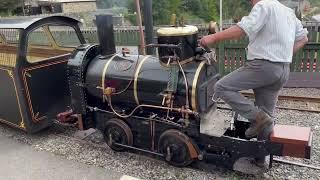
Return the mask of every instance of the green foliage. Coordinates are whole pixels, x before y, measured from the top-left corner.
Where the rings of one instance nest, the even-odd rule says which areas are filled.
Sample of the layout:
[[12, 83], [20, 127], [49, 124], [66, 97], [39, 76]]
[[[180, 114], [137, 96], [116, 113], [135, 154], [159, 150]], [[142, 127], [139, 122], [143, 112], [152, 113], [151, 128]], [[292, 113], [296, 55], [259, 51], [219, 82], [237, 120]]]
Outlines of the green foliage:
[[199, 17], [208, 22], [212, 20], [217, 21], [219, 16], [218, 13], [219, 9], [217, 7], [217, 0], [185, 0], [183, 8], [184, 6], [185, 11], [190, 12], [190, 13]]
[[218, 10], [217, 5], [215, 1], [216, 0], [209, 0], [208, 3], [208, 7], [209, 13], [208, 11], [209, 18], [208, 20], [218, 21], [219, 17], [219, 12], [218, 14], [219, 8]]
[[[154, 22], [156, 25], [163, 24], [170, 24], [170, 18], [172, 14], [176, 14], [179, 19], [182, 15], [186, 19], [189, 17], [195, 19], [201, 19], [206, 22], [213, 21], [219, 21], [219, 0], [153, 0], [153, 12]], [[250, 10], [251, 6], [249, 4], [247, 0], [223, 0], [223, 9], [224, 13], [223, 15], [223, 19], [239, 19], [243, 16], [248, 14]], [[133, 14], [136, 11], [135, 6], [135, 0], [127, 0], [127, 8], [129, 9], [129, 13]], [[140, 0], [141, 4], [141, 8], [143, 9], [143, 0]], [[113, 1], [111, 0], [101, 0], [104, 1]], [[131, 15], [129, 19], [133, 19]], [[133, 23], [137, 20], [134, 20]]]
[[233, 19], [240, 20], [241, 18], [242, 17], [249, 14], [251, 7], [251, 6], [247, 0], [237, 0], [239, 1], [231, 0], [223, 0], [223, 19]]
[[21, 0], [0, 0], [0, 14], [11, 14], [11, 12], [15, 9], [20, 5], [21, 5], [23, 1]]
[[[183, 15], [187, 20], [188, 16], [194, 20], [197, 19], [202, 19], [206, 21], [217, 20], [219, 16], [218, 15], [218, 9], [216, 3], [217, 0], [160, 0], [153, 0], [153, 13], [154, 21], [156, 25], [161, 24], [170, 24], [171, 14], [176, 14], [179, 19]], [[135, 4], [134, 0], [128, 0], [127, 7], [131, 13], [135, 12]], [[141, 7], [143, 10], [143, 1], [141, 0]]]
[[312, 6], [316, 7], [320, 7], [320, 1], [318, 0], [309, 0]]
[[168, 24], [170, 23], [170, 19], [172, 14], [179, 14], [180, 12], [180, 8], [179, 10], [177, 5], [178, 5], [180, 0], [165, 0], [159, 1], [153, 0], [153, 11], [154, 23], [157, 24]]
[[129, 0], [97, 0], [98, 8], [102, 9], [106, 8], [119, 7], [125, 7], [127, 4]]

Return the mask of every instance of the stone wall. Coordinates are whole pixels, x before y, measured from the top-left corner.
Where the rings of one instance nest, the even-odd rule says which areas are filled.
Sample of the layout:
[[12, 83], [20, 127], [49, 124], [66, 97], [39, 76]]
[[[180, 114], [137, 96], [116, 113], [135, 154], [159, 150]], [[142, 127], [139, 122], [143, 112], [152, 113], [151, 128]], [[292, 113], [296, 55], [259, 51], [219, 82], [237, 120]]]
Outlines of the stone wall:
[[62, 6], [62, 12], [65, 13], [74, 13], [83, 12], [96, 11], [97, 8], [96, 3], [97, 2], [69, 2], [67, 3], [63, 3]]

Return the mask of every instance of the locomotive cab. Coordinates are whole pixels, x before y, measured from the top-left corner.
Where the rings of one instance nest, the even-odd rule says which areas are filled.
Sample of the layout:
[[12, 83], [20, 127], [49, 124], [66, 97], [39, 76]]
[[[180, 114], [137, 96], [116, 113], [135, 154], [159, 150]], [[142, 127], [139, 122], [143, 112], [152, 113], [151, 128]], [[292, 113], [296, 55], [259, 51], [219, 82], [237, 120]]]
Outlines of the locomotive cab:
[[[2, 19], [0, 22], [0, 83], [7, 86], [0, 86], [0, 121], [29, 132], [36, 132], [49, 126], [53, 121], [57, 113], [64, 111], [70, 103], [70, 97], [68, 89], [67, 74], [67, 62], [72, 51], [79, 45], [85, 42], [78, 26], [78, 21], [68, 17], [56, 16], [41, 18]], [[60, 33], [67, 29], [69, 33]]]

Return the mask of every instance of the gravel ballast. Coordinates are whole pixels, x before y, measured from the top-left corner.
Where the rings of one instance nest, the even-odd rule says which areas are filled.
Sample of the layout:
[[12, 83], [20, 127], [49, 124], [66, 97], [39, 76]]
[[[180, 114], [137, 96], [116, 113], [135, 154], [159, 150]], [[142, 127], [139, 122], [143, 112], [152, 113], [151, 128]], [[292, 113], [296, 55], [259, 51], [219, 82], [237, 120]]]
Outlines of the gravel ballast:
[[[102, 167], [107, 170], [111, 170], [144, 179], [234, 179], [320, 179], [320, 171], [308, 168], [285, 164], [274, 163], [273, 168], [266, 173], [259, 175], [247, 175], [217, 167], [210, 165], [202, 169], [184, 168], [177, 168], [169, 165], [163, 161], [155, 159], [146, 156], [125, 152], [115, 152], [104, 145], [101, 134], [95, 133], [91, 136], [87, 137], [85, 141], [72, 138], [77, 129], [70, 127], [66, 127], [56, 124], [52, 127], [42, 132], [33, 135], [29, 135], [17, 130], [1, 124], [0, 127], [0, 133], [17, 141], [28, 144], [38, 151], [47, 151], [70, 160], [74, 160], [91, 165]], [[305, 163], [320, 166], [320, 113], [315, 113], [281, 110], [276, 110], [276, 122], [280, 124], [285, 124], [311, 127], [314, 133], [313, 139], [312, 160], [304, 160], [293, 158], [283, 158], [283, 159]], [[303, 96], [308, 93], [302, 90], [293, 90], [285, 89], [283, 93], [292, 93], [289, 95]], [[314, 91], [314, 89], [307, 89], [307, 91]], [[315, 89], [320, 94], [320, 90]]]

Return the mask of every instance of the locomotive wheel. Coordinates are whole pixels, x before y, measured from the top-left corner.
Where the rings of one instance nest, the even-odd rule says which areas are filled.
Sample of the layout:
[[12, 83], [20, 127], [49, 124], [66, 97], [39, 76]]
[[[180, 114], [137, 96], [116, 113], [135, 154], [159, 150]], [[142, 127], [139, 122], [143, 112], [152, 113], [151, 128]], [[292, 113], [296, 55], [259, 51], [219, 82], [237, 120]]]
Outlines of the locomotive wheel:
[[115, 144], [115, 143], [131, 146], [133, 145], [133, 136], [132, 132], [130, 128], [123, 120], [117, 119], [111, 119], [106, 123], [104, 131], [104, 138], [108, 146], [115, 151], [124, 151], [126, 148]]
[[193, 159], [197, 158], [198, 154], [194, 145], [189, 137], [183, 133], [177, 130], [173, 129], [165, 131], [160, 137], [159, 142], [159, 149], [160, 153], [164, 154], [165, 160], [170, 164], [174, 166], [180, 167], [184, 167], [190, 165], [193, 161]]

